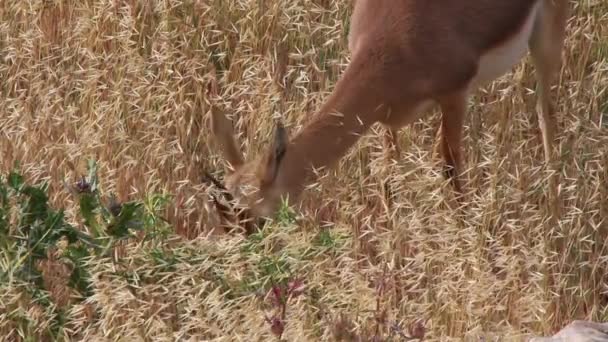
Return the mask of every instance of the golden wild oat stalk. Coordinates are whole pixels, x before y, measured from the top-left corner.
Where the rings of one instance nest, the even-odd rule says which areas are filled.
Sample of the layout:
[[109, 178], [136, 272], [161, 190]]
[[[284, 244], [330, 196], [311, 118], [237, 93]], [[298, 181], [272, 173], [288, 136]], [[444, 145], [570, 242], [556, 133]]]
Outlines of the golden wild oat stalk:
[[[551, 223], [547, 201], [547, 176], [533, 102], [533, 71], [528, 60], [477, 94], [466, 122], [465, 141], [471, 202], [461, 221], [449, 207], [451, 189], [440, 173], [439, 159], [432, 154], [438, 117], [429, 116], [399, 132], [400, 158], [387, 160], [377, 129], [366, 135], [332, 172], [325, 172], [307, 192], [297, 221], [284, 220], [247, 240], [238, 234], [218, 235], [201, 176], [204, 169], [221, 170], [220, 156], [210, 137], [206, 86], [217, 69], [221, 86], [220, 100], [236, 123], [239, 140], [250, 154], [265, 146], [277, 117], [294, 133], [327, 97], [348, 60], [346, 38], [351, 0], [197, 1], [20, 0], [0, 2], [0, 174], [6, 174], [18, 160], [28, 181], [49, 181], [50, 201], [78, 226], [76, 204], [63, 185], [85, 173], [88, 158], [98, 161], [100, 184], [123, 201], [162, 191], [174, 196], [166, 215], [175, 230], [170, 238], [150, 242], [135, 239], [121, 245], [113, 256], [84, 260], [91, 275], [93, 295], [68, 307], [58, 337], [63, 340], [170, 341], [178, 340], [265, 341], [273, 338], [267, 290], [278, 280], [296, 277], [305, 283], [305, 294], [289, 301], [281, 337], [289, 341], [351, 340], [393, 335], [393, 339], [419, 334], [423, 321], [425, 340], [475, 340], [497, 336], [516, 341], [528, 334], [550, 334], [574, 319], [608, 320], [608, 3], [600, 0], [577, 0], [569, 26], [558, 99], [561, 219]], [[0, 335], [11, 340], [44, 340], [50, 317], [47, 309], [31, 302], [22, 287], [0, 284]], [[385, 191], [387, 182], [394, 193], [389, 204]]]

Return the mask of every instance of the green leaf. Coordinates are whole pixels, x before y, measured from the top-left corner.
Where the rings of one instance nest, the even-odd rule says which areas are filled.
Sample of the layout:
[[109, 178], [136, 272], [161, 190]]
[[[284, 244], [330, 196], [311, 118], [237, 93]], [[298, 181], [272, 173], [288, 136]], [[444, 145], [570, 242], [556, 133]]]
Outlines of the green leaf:
[[8, 190], [2, 177], [0, 177], [0, 239], [4, 240], [7, 239], [6, 235], [9, 234], [9, 209], [10, 211], [9, 204]]
[[97, 216], [96, 211], [99, 207], [99, 203], [96, 197], [89, 193], [84, 193], [80, 195], [79, 202], [80, 215], [81, 215], [84, 221], [84, 225], [88, 228], [95, 233], [99, 231], [99, 224], [97, 220]]
[[116, 238], [124, 238], [129, 236], [129, 229], [135, 229], [139, 230], [143, 228], [142, 217], [142, 203], [134, 202], [127, 202], [122, 204], [122, 206], [119, 215], [115, 217], [108, 227], [108, 234]]
[[21, 216], [20, 229], [31, 225], [38, 220], [44, 221], [46, 219], [48, 207], [48, 198], [46, 194], [46, 186], [43, 185], [39, 187], [29, 186], [22, 186], [20, 192], [28, 198], [25, 202]]
[[276, 213], [276, 218], [278, 222], [279, 222], [283, 225], [288, 225], [292, 224], [296, 222], [296, 214], [292, 208], [290, 207], [287, 199], [286, 199], [281, 202], [281, 205], [277, 214]]
[[19, 191], [21, 187], [24, 183], [24, 179], [22, 175], [17, 172], [13, 171], [9, 173], [8, 179], [8, 183], [10, 187], [17, 191]]
[[86, 261], [90, 256], [89, 250], [83, 244], [71, 244], [64, 252], [64, 257], [71, 261], [73, 268], [70, 278], [69, 285], [79, 291], [85, 298], [93, 295], [93, 290], [91, 284], [91, 277], [86, 266]]

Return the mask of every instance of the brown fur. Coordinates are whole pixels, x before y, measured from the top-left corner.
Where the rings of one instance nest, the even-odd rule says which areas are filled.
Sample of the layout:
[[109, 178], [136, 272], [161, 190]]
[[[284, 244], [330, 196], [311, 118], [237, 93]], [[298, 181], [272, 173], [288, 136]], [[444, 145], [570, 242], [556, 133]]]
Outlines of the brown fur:
[[[462, 187], [459, 175], [462, 167], [461, 144], [462, 126], [466, 112], [467, 96], [475, 85], [471, 83], [479, 68], [480, 57], [490, 50], [506, 42], [521, 30], [526, 19], [537, 3], [542, 3], [540, 13], [536, 16], [530, 44], [539, 77], [539, 109], [547, 161], [551, 158], [551, 147], [553, 136], [553, 113], [548, 91], [561, 62], [560, 55], [563, 42], [565, 22], [568, 13], [566, 0], [473, 0], [469, 1], [449, 0], [358, 0], [355, 4], [349, 38], [352, 59], [331, 95], [309, 124], [288, 142], [286, 138], [277, 139], [267, 154], [247, 164], [242, 163], [242, 155], [235, 155], [236, 146], [226, 120], [214, 112], [214, 132], [227, 156], [236, 169], [227, 179], [227, 186], [254, 215], [270, 216], [276, 210], [281, 198], [287, 195], [292, 202], [298, 198], [305, 185], [311, 180], [313, 168], [330, 167], [377, 121], [394, 131], [410, 123], [420, 115], [421, 105], [426, 102], [438, 103], [443, 111], [442, 128], [442, 149], [449, 177], [453, 180], [455, 188], [460, 192]], [[285, 151], [277, 161], [273, 159], [277, 150]], [[247, 186], [252, 192], [243, 193]]]

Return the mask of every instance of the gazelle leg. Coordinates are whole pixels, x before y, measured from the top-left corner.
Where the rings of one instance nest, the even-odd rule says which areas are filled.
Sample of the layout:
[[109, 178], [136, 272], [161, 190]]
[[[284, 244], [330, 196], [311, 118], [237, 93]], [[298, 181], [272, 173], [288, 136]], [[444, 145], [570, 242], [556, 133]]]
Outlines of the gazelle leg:
[[[539, 14], [539, 19], [536, 23], [529, 44], [532, 60], [535, 67], [537, 82], [537, 103], [536, 108], [542, 134], [545, 159], [548, 167], [551, 171], [556, 167], [554, 154], [555, 132], [556, 127], [554, 113], [555, 109], [551, 94], [551, 88], [560, 71], [562, 60], [561, 54], [564, 44], [566, 23], [569, 13], [568, 0], [545, 0], [543, 4], [544, 8]], [[549, 202], [552, 219], [556, 220], [561, 216], [559, 203], [558, 180], [558, 173], [553, 173], [549, 179]]]
[[386, 152], [389, 159], [395, 159], [399, 156], [400, 150], [398, 144], [398, 138], [397, 134], [398, 134], [397, 130], [387, 126], [385, 128], [385, 132], [383, 136], [383, 144]]
[[[389, 126], [384, 126], [383, 143], [383, 151], [384, 157], [387, 163], [391, 165], [394, 160], [397, 160], [400, 153], [400, 151], [397, 140], [397, 130], [396, 130]], [[392, 208], [393, 199], [394, 193], [391, 184], [391, 179], [389, 175], [384, 179], [383, 188], [384, 194], [386, 202], [387, 208]], [[385, 172], [390, 170], [388, 167]]]
[[551, 88], [560, 70], [562, 61], [561, 55], [564, 44], [566, 21], [569, 13], [567, 0], [547, 0], [543, 2], [544, 10], [539, 13], [539, 19], [536, 23], [529, 44], [533, 64], [535, 68], [537, 81], [536, 92], [537, 90], [537, 100], [536, 109], [543, 138], [543, 143], [546, 163], [550, 163], [553, 159], [553, 148], [555, 136], [555, 106], [551, 96]]
[[462, 195], [462, 184], [461, 175], [463, 163], [462, 162], [462, 135], [464, 120], [467, 109], [467, 96], [466, 92], [461, 92], [441, 99], [438, 101], [441, 107], [442, 112], [441, 129], [441, 144], [442, 154], [445, 161], [444, 172], [444, 176], [451, 181], [458, 195]]

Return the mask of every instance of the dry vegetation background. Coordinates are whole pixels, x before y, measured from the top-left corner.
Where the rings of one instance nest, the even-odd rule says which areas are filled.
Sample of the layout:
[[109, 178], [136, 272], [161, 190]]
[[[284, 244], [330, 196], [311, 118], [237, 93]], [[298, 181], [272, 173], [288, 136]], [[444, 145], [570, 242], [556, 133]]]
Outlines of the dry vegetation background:
[[[608, 50], [608, 2], [601, 0], [573, 1], [558, 102], [562, 218], [556, 223], [549, 219], [543, 151], [534, 108], [533, 72], [528, 59], [505, 77], [477, 93], [466, 123], [466, 155], [473, 201], [462, 221], [456, 219], [448, 204], [451, 190], [440, 174], [440, 159], [431, 153], [438, 122], [435, 113], [400, 132], [401, 157], [390, 163], [381, 149], [381, 130], [370, 132], [338, 165], [305, 194], [307, 200], [295, 223], [284, 219], [250, 240], [236, 235], [205, 237], [212, 225], [206, 207], [208, 198], [201, 180], [203, 168], [220, 172], [224, 168], [208, 131], [209, 103], [204, 91], [214, 68], [218, 70], [222, 104], [235, 119], [240, 140], [249, 156], [265, 146], [275, 117], [284, 119], [292, 133], [302, 126], [329, 93], [348, 60], [346, 36], [352, 1], [296, 0], [105, 1], [99, 0], [59, 1], [0, 1], [0, 172], [5, 175], [18, 159], [28, 180], [48, 180], [52, 203], [74, 216], [75, 205], [62, 185], [84, 173], [87, 159], [98, 160], [101, 186], [121, 199], [143, 198], [149, 193], [168, 193], [174, 197], [166, 216], [174, 225], [175, 235], [153, 246], [133, 238], [114, 258], [88, 260], [95, 292], [86, 302], [70, 306], [63, 336], [70, 339], [163, 341], [208, 339], [253, 341], [273, 338], [259, 297], [272, 277], [301, 277], [308, 292], [290, 304], [283, 338], [291, 341], [328, 340], [348, 322], [360, 333], [378, 326], [386, 332], [423, 319], [428, 339], [446, 340], [501, 335], [507, 340], [530, 334], [550, 334], [574, 319], [608, 320]], [[1, 298], [30, 320], [31, 333], [43, 333], [47, 317], [29, 303], [18, 289], [3, 287]], [[9, 316], [0, 312], [0, 332], [15, 339], [18, 334]], [[374, 324], [378, 299], [386, 324]], [[389, 204], [384, 193], [388, 181], [396, 195]], [[385, 292], [379, 296], [374, 285], [383, 274]], [[171, 261], [159, 265], [150, 255]]]

